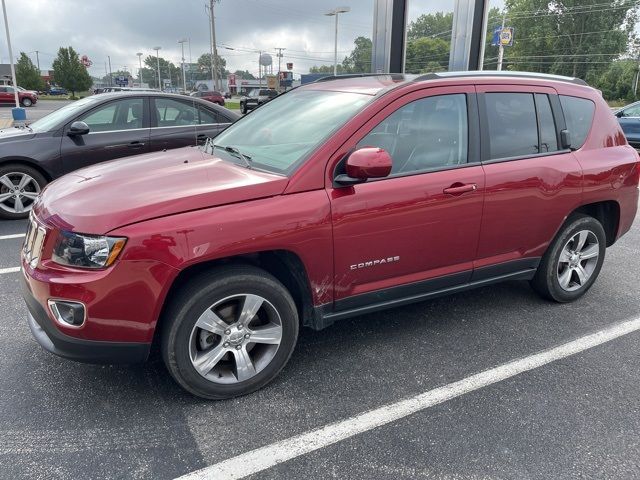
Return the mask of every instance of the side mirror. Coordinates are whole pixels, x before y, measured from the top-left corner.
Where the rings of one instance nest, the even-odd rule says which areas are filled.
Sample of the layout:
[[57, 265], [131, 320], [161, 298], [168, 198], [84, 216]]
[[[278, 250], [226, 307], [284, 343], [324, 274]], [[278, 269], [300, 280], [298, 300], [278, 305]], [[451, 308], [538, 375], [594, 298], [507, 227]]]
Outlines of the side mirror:
[[571, 139], [570, 132], [566, 129], [564, 129], [560, 131], [560, 135], [561, 145], [562, 149], [567, 149], [571, 147]]
[[72, 123], [67, 134], [69, 136], [74, 136], [85, 135], [89, 133], [90, 129], [88, 125], [85, 122], [77, 121]]
[[621, 118], [625, 116], [624, 112], [625, 111], [621, 110], [615, 113], [615, 115], [616, 117]]
[[345, 163], [345, 168], [346, 174], [340, 174], [335, 177], [334, 181], [337, 186], [347, 186], [365, 182], [371, 178], [382, 178], [386, 177], [391, 173], [392, 165], [392, 159], [388, 152], [381, 148], [375, 147], [363, 147], [351, 153]]

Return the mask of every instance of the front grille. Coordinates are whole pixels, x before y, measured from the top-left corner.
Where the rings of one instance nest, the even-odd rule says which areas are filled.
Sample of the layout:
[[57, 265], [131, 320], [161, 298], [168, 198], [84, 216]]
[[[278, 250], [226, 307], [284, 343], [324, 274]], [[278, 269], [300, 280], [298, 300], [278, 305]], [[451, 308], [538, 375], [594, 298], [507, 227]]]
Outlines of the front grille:
[[46, 230], [42, 227], [30, 216], [28, 228], [23, 249], [24, 258], [29, 264], [31, 268], [35, 268], [37, 265], [40, 259], [46, 235]]

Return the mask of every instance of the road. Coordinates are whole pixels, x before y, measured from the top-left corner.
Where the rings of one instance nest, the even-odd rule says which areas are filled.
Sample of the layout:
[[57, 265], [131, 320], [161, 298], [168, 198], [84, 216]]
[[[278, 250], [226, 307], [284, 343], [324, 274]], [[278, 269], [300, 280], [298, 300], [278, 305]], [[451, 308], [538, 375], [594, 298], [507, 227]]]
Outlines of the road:
[[[504, 379], [496, 378], [492, 368], [540, 353], [547, 359], [549, 349], [640, 317], [640, 216], [631, 232], [609, 250], [600, 278], [583, 300], [560, 306], [539, 299], [524, 282], [513, 282], [339, 322], [321, 333], [303, 329], [297, 349], [287, 367], [270, 386], [251, 395], [229, 401], [209, 402], [192, 397], [173, 384], [157, 356], [140, 366], [90, 366], [59, 359], [43, 351], [31, 337], [19, 293], [19, 273], [0, 274], [2, 320], [0, 332], [0, 477], [13, 479], [88, 478], [170, 479], [345, 419], [345, 439], [335, 444], [319, 443], [309, 453], [298, 455], [296, 448], [309, 445], [302, 440], [289, 444], [287, 452], [276, 443], [275, 453], [294, 457], [280, 464], [258, 452], [234, 464], [248, 466], [266, 460], [266, 469], [259, 468], [251, 479], [305, 479], [511, 478], [515, 479], [640, 478], [640, 330], [630, 333]], [[429, 407], [423, 407], [357, 433], [352, 416], [409, 398], [414, 405], [420, 394], [460, 381], [473, 386], [471, 375], [487, 371], [494, 382]], [[0, 239], [0, 268], [17, 267], [21, 238]], [[0, 237], [25, 231], [25, 222], [1, 222]]]
[[[73, 102], [70, 100], [41, 100], [31, 107], [26, 108], [27, 118], [28, 122], [33, 122], [58, 109], [67, 104]], [[12, 113], [11, 111], [12, 105], [0, 105], [0, 123], [4, 120], [12, 119]]]

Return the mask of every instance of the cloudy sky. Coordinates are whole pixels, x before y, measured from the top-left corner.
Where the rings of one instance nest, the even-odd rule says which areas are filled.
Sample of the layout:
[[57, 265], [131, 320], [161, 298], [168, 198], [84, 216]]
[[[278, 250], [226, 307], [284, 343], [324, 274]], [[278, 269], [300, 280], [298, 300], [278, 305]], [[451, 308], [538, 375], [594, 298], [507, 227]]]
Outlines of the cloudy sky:
[[[155, 55], [152, 47], [161, 45], [160, 55], [178, 64], [181, 56], [179, 38], [191, 38], [191, 56], [194, 63], [199, 55], [209, 51], [209, 34], [208, 19], [204, 5], [208, 0], [134, 0], [111, 2], [99, 0], [6, 0], [14, 54], [21, 51], [29, 53], [35, 64], [35, 50], [39, 51], [41, 69], [49, 69], [59, 46], [73, 46], [81, 55], [86, 54], [94, 62], [89, 72], [95, 76], [104, 76], [106, 60], [109, 54], [113, 72], [128, 66], [129, 70], [137, 73], [138, 59], [135, 52]], [[373, 16], [373, 0], [221, 0], [216, 6], [216, 41], [219, 46], [218, 53], [226, 59], [228, 70], [246, 69], [257, 75], [257, 53], [250, 50], [265, 50], [275, 54], [275, 47], [285, 47], [283, 62], [294, 62], [294, 73], [306, 73], [311, 65], [333, 64], [334, 19], [323, 14], [338, 6], [349, 6], [351, 11], [340, 16], [338, 51], [339, 61], [351, 50], [354, 38], [361, 35], [371, 37]], [[409, 9], [410, 20], [422, 13], [453, 10], [454, 0], [412, 0]], [[0, 39], [0, 63], [6, 63], [9, 57], [3, 30]], [[185, 58], [189, 61], [188, 47], [185, 43]], [[222, 44], [237, 50], [223, 49]]]

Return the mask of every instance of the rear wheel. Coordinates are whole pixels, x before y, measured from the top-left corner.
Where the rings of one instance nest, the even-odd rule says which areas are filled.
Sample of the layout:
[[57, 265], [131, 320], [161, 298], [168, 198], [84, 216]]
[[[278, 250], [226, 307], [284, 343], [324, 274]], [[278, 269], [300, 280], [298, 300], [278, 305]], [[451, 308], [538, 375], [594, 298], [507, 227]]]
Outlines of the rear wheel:
[[241, 102], [240, 105], [240, 110], [241, 114], [246, 114], [247, 112], [246, 104]]
[[210, 399], [225, 399], [253, 392], [270, 382], [286, 364], [296, 344], [298, 332], [298, 317], [295, 303], [284, 286], [268, 273], [250, 266], [232, 266], [213, 270], [190, 281], [176, 296], [164, 315], [162, 337], [162, 351], [164, 362], [174, 379], [184, 388], [195, 395]]
[[582, 215], [577, 215], [570, 218], [542, 258], [541, 263], [535, 276], [531, 283], [534, 289], [545, 298], [559, 302], [570, 302], [582, 296], [594, 283], [600, 271], [605, 258], [606, 246], [606, 236], [602, 225], [594, 218]]
[[7, 165], [0, 168], [0, 218], [7, 219], [17, 219], [26, 218], [31, 210], [36, 198], [47, 183], [46, 179], [36, 170], [30, 167], [23, 165]]

